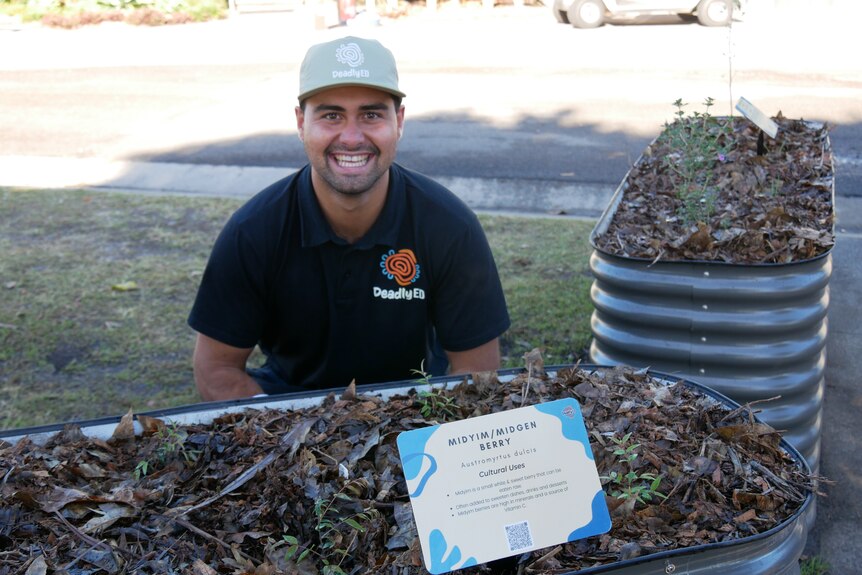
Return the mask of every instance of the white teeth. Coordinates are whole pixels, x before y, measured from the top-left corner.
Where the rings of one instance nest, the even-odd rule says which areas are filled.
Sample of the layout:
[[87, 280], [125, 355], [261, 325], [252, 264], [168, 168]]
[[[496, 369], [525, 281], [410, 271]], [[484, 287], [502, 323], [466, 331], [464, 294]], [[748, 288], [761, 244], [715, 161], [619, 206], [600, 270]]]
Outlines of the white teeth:
[[340, 166], [348, 168], [359, 167], [364, 166], [368, 161], [368, 156], [366, 155], [357, 156], [345, 155], [335, 155], [335, 158], [339, 165]]

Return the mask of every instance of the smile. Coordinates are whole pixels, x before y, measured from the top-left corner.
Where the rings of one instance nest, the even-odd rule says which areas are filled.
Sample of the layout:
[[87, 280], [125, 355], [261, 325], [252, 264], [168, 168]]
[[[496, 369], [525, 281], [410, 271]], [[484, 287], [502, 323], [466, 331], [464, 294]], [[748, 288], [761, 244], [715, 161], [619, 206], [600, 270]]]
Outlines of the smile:
[[367, 164], [370, 156], [369, 154], [352, 155], [348, 154], [334, 154], [334, 157], [337, 163], [340, 167], [351, 168], [361, 167]]

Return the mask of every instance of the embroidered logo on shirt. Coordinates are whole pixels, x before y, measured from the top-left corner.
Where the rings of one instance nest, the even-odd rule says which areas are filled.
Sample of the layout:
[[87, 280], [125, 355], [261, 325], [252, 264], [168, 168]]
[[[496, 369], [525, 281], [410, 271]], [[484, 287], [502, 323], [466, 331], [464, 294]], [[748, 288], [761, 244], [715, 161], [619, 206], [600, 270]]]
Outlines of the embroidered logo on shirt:
[[380, 267], [383, 275], [389, 280], [393, 280], [400, 286], [396, 289], [389, 289], [376, 286], [372, 288], [373, 297], [386, 300], [425, 300], [425, 290], [417, 287], [408, 287], [420, 278], [421, 272], [415, 255], [411, 249], [404, 249], [397, 250], [392, 249], [381, 256]]
[[397, 251], [391, 250], [382, 256], [380, 264], [384, 276], [391, 280], [394, 279], [399, 286], [405, 287], [415, 282], [421, 276], [420, 267], [417, 263], [416, 257], [412, 250], [408, 249], [402, 249]]

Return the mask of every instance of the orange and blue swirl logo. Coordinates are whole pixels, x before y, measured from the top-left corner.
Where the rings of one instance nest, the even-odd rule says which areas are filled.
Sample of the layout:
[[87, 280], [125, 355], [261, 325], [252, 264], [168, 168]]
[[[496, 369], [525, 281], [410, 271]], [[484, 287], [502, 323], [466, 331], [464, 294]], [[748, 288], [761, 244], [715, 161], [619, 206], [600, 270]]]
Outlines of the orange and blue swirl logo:
[[416, 282], [420, 275], [420, 267], [417, 263], [416, 257], [412, 250], [408, 249], [402, 249], [397, 251], [391, 250], [382, 256], [380, 264], [383, 274], [390, 280], [394, 279], [398, 285], [404, 287]]

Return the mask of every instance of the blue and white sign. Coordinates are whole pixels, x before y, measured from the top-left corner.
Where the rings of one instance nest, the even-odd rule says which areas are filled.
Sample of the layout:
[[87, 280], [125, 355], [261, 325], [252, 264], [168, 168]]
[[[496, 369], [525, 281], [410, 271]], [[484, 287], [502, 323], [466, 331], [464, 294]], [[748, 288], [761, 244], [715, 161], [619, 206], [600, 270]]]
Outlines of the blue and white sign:
[[579, 405], [573, 398], [551, 402], [401, 433], [397, 441], [427, 571], [435, 575], [607, 532], [611, 523]]

